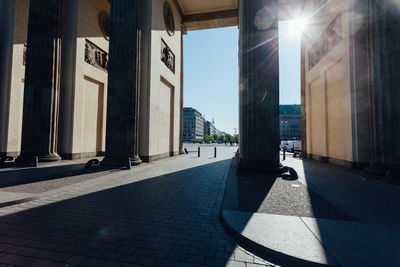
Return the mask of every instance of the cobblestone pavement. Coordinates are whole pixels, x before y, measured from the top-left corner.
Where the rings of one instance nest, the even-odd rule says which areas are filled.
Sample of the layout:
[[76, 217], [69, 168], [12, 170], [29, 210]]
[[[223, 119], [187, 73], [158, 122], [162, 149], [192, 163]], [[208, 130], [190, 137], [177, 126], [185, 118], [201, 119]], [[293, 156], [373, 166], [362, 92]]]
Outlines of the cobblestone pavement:
[[218, 159], [213, 158], [213, 148], [203, 149], [201, 159], [193, 154], [176, 157], [138, 166], [130, 170], [117, 170], [109, 174], [99, 173], [99, 177], [40, 194], [40, 199], [0, 209], [0, 265], [35, 266], [72, 266], [76, 265], [91, 266], [133, 266], [137, 265], [158, 266], [244, 266], [272, 265], [270, 263], [253, 255], [237, 245], [223, 229], [218, 218], [226, 180], [226, 173], [236, 148], [218, 148]]

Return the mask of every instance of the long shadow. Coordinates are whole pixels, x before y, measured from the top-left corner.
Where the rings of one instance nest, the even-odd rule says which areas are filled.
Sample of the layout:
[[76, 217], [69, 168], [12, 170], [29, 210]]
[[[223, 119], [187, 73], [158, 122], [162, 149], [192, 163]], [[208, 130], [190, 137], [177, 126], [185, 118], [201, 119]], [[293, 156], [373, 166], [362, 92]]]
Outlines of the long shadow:
[[[218, 221], [218, 215], [223, 187], [225, 167], [230, 160], [225, 160], [156, 177], [40, 207], [0, 217], [0, 251], [7, 253], [6, 257], [0, 253], [0, 263], [11, 262], [20, 265], [40, 264], [47, 260], [65, 263], [81, 264], [83, 262], [97, 266], [109, 261], [164, 266], [171, 266], [175, 262], [184, 262], [203, 265], [223, 266], [232, 253], [236, 245], [226, 240], [227, 236]], [[33, 258], [26, 258], [31, 251], [35, 251]]]
[[[400, 229], [398, 225], [400, 218], [397, 204], [400, 199], [400, 192], [394, 188], [382, 190], [383, 182], [375, 180], [371, 182], [356, 175], [347, 169], [326, 163], [321, 163], [310, 160], [302, 160], [306, 182], [307, 181], [309, 193], [313, 189], [318, 190], [322, 196], [356, 218], [355, 221], [344, 220], [336, 221], [317, 217], [313, 228], [311, 223], [307, 224], [319, 238], [324, 246], [332, 255], [339, 264], [345, 266], [400, 266], [400, 254], [398, 253], [400, 245]], [[310, 202], [312, 207], [317, 207], [320, 200], [310, 193]]]
[[[223, 219], [222, 220], [228, 230], [240, 240], [242, 245], [260, 256], [265, 257], [277, 264], [285, 266], [321, 266], [312, 262], [292, 257], [257, 244], [240, 234], [245, 229], [252, 217], [252, 213], [263, 213], [267, 214], [314, 218], [325, 220], [339, 220], [352, 222], [357, 221], [344, 210], [326, 199], [298, 181], [298, 175], [294, 169], [290, 168], [287, 173], [282, 174], [264, 173], [255, 173], [242, 171], [238, 171], [238, 162], [234, 159], [229, 173], [224, 197], [223, 210], [234, 211], [240, 211], [240, 219], [238, 214], [233, 216], [239, 221], [234, 222], [234, 228]], [[330, 259], [328, 264], [335, 264]]]
[[38, 182], [65, 178], [100, 172], [105, 172], [119, 169], [100, 166], [98, 166], [91, 168], [85, 169], [85, 163], [77, 163], [79, 164], [74, 164], [59, 166], [52, 166], [36, 168], [15, 169], [7, 171], [0, 172], [0, 188], [21, 185]]
[[[232, 166], [230, 175], [227, 183], [226, 194], [234, 194], [237, 190], [237, 198], [226, 196], [224, 203], [224, 209], [236, 209], [240, 211], [257, 212], [281, 215], [289, 215], [303, 217], [308, 217], [349, 220], [355, 220], [343, 210], [334, 205], [321, 196], [306, 187], [297, 181], [297, 174], [295, 170], [290, 168], [287, 172], [282, 174], [270, 173], [254, 173], [242, 171], [237, 171], [237, 162], [236, 166]], [[229, 199], [237, 199], [236, 208]], [[309, 199], [315, 200], [311, 205], [307, 203]]]

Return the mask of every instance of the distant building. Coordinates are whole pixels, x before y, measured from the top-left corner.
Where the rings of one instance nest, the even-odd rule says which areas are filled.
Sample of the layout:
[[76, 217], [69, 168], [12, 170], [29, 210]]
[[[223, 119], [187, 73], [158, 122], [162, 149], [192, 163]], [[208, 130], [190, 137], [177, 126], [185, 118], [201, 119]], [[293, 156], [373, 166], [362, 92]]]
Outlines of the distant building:
[[280, 105], [280, 137], [281, 141], [286, 140], [301, 140], [301, 105]]
[[205, 121], [201, 113], [195, 109], [194, 109], [190, 107], [184, 107], [183, 110], [183, 142], [199, 142], [203, 141], [204, 135], [204, 121]]
[[209, 135], [211, 136], [215, 135], [217, 130], [215, 126], [212, 122], [208, 121], [205, 120], [204, 125], [204, 133], [205, 135]]

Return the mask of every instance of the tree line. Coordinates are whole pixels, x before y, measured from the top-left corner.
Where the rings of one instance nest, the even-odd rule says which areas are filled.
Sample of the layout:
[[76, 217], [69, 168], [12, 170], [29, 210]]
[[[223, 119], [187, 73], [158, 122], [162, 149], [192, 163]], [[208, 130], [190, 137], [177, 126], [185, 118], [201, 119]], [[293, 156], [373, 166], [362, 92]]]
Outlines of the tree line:
[[204, 142], [208, 142], [207, 143], [216, 141], [219, 142], [238, 142], [239, 137], [238, 136], [238, 135], [233, 136], [229, 134], [222, 135], [218, 135], [216, 134], [214, 135], [204, 135], [204, 139], [203, 137]]

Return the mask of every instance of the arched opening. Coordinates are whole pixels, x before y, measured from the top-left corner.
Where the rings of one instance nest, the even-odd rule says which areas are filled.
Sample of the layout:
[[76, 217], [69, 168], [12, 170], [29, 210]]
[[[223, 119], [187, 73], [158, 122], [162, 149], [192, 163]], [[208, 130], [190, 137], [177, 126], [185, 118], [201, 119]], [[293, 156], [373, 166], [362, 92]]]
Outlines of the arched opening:
[[200, 143], [205, 146], [216, 145], [223, 145], [236, 146], [238, 138], [238, 87], [239, 83], [238, 78], [238, 38], [239, 34], [237, 26], [225, 28], [191, 31], [184, 35], [183, 41], [184, 61], [184, 80], [183, 141], [186, 146], [192, 147], [194, 143]]

